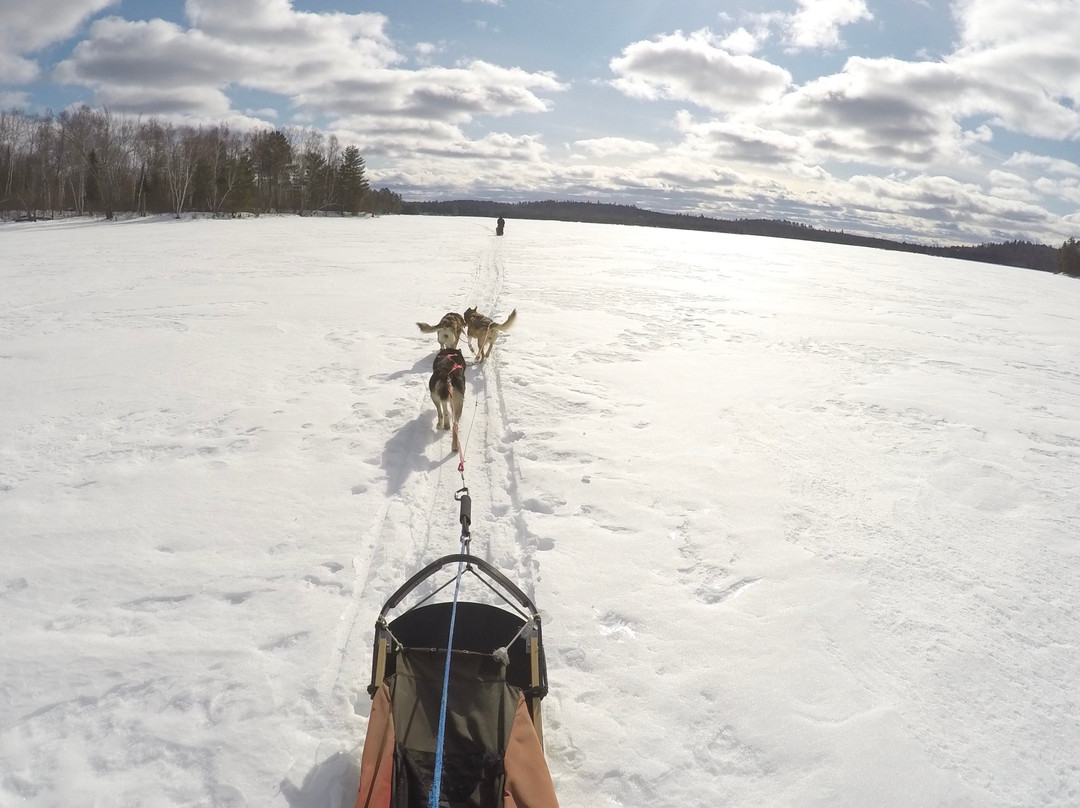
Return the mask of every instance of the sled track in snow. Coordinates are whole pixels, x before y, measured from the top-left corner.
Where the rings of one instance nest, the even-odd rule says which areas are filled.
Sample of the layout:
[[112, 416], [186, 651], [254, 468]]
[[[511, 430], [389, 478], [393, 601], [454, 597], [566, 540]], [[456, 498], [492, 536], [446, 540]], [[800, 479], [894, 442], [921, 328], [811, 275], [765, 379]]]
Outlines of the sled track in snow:
[[[388, 481], [387, 499], [358, 540], [358, 551], [353, 560], [355, 584], [349, 607], [342, 616], [335, 656], [326, 667], [319, 690], [328, 699], [339, 693], [359, 705], [365, 703], [375, 613], [397, 587], [427, 563], [460, 550], [459, 504], [453, 496], [462, 486], [458, 454], [451, 450], [451, 434], [433, 432], [434, 411], [427, 391], [427, 374], [414, 374], [405, 381], [407, 389], [401, 399], [404, 422], [387, 443], [383, 465]], [[503, 336], [484, 365], [474, 364], [463, 341], [461, 346], [467, 358], [465, 404], [459, 428], [464, 452], [464, 480], [473, 502], [470, 552], [496, 566], [532, 598], [536, 583], [535, 539], [528, 529], [521, 501], [520, 476], [512, 444], [523, 435], [513, 427], [504, 392], [501, 354], [511, 342]], [[500, 241], [495, 239], [476, 259], [467, 303], [500, 320], [514, 307], [501, 301], [505, 270]]]
[[[466, 455], [466, 478], [474, 503], [474, 535], [472, 552], [501, 569], [529, 596], [533, 598], [536, 579], [534, 554], [536, 541], [528, 530], [521, 501], [520, 478], [513, 445], [523, 434], [512, 427], [512, 415], [507, 405], [502, 370], [504, 361], [502, 352], [510, 342], [504, 334], [499, 340], [489, 360], [482, 365], [472, 365], [469, 376], [475, 414]], [[512, 301], [502, 301], [506, 272], [501, 239], [495, 238], [493, 246], [477, 260], [473, 280], [474, 305], [483, 313], [501, 321], [515, 307]]]

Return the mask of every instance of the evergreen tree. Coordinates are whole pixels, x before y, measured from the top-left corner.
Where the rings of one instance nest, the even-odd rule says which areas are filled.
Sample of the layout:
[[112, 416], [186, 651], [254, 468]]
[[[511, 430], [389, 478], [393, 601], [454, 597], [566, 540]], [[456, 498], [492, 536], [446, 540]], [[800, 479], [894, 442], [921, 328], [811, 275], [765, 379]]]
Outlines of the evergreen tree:
[[1071, 238], [1064, 242], [1058, 252], [1056, 262], [1057, 270], [1062, 273], [1075, 277], [1080, 277], [1080, 242], [1073, 238]]
[[294, 182], [298, 195], [299, 207], [298, 212], [302, 215], [307, 211], [315, 211], [324, 209], [326, 205], [326, 193], [327, 183], [326, 179], [327, 165], [325, 157], [320, 152], [309, 150], [304, 153], [297, 170]]
[[336, 185], [337, 194], [343, 211], [355, 214], [359, 213], [370, 190], [365, 174], [365, 163], [358, 150], [355, 146], [349, 146], [344, 151], [341, 164], [338, 170], [338, 177]]
[[234, 160], [230, 159], [225, 180], [228, 187], [228, 191], [224, 199], [223, 208], [234, 215], [241, 212], [253, 210], [256, 206], [256, 185], [255, 172], [252, 155], [248, 150]]
[[367, 206], [373, 214], [398, 214], [402, 212], [403, 206], [403, 201], [401, 196], [391, 191], [387, 188], [383, 188], [378, 191], [370, 194], [366, 202]]
[[284, 210], [287, 203], [282, 195], [289, 183], [289, 170], [292, 159], [292, 147], [286, 135], [279, 130], [258, 132], [253, 138], [251, 150], [253, 167], [255, 171], [255, 188], [261, 210], [265, 212]]

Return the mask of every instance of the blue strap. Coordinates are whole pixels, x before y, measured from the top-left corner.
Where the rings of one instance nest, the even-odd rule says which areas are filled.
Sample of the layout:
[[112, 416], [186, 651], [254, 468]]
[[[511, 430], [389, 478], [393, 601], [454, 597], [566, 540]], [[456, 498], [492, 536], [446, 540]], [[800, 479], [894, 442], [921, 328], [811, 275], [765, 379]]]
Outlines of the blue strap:
[[[464, 561], [459, 561], [455, 584], [448, 639], [441, 700], [432, 790], [429, 795], [429, 808], [439, 808], [439, 804], [443, 764], [445, 731], [451, 658], [456, 619], [456, 611]], [[463, 535], [462, 544], [462, 553], [466, 551], [467, 541]]]

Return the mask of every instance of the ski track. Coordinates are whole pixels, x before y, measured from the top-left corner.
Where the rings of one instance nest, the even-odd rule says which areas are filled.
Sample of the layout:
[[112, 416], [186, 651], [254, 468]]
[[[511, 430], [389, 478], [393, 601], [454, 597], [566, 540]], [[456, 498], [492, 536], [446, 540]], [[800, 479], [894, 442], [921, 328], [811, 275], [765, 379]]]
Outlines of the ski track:
[[[424, 565], [461, 549], [459, 506], [454, 494], [465, 484], [473, 500], [470, 552], [498, 567], [532, 598], [535, 587], [534, 539], [529, 531], [517, 483], [519, 477], [512, 444], [515, 436], [502, 388], [501, 353], [511, 342], [504, 333], [484, 365], [473, 362], [463, 336], [461, 346], [467, 361], [467, 396], [458, 433], [464, 450], [464, 475], [458, 472], [459, 453], [452, 452], [450, 432], [434, 433], [434, 413], [427, 388], [427, 358], [423, 358], [424, 372], [412, 374], [407, 383], [409, 393], [395, 413], [397, 425], [384, 466], [388, 486], [394, 493], [379, 510], [359, 541], [362, 551], [351, 560], [355, 582], [350, 603], [343, 614], [334, 653], [324, 669], [319, 688], [325, 699], [347, 698], [359, 714], [367, 714], [369, 699], [366, 692], [376, 609], [396, 588]], [[498, 240], [476, 257], [468, 299], [481, 311], [499, 319], [509, 314], [500, 308], [506, 269]]]

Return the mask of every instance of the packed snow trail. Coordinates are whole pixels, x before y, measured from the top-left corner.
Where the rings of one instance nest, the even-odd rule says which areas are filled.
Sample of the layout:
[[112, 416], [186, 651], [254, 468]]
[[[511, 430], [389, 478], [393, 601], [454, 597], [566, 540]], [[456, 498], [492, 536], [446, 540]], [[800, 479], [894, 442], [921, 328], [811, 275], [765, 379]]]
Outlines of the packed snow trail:
[[[473, 499], [473, 538], [469, 551], [496, 565], [531, 598], [534, 592], [532, 547], [518, 492], [512, 442], [514, 433], [501, 389], [500, 369], [504, 352], [514, 344], [508, 332], [501, 335], [491, 356], [481, 365], [471, 358], [464, 334], [460, 346], [466, 358], [466, 396], [459, 431], [464, 457], [464, 472], [458, 472], [459, 454], [450, 449], [450, 432], [433, 430], [433, 409], [427, 387], [431, 357], [438, 350], [432, 335], [420, 335], [417, 361], [409, 373], [395, 374], [393, 380], [402, 386], [401, 405], [392, 412], [398, 425], [383, 454], [382, 466], [386, 476], [387, 498], [360, 541], [361, 552], [352, 561], [357, 580], [350, 608], [342, 617], [337, 657], [330, 661], [323, 679], [337, 695], [348, 694], [365, 715], [367, 694], [357, 695], [357, 677], [363, 678], [371, 651], [373, 615], [362, 615], [361, 604], [386, 600], [400, 584], [428, 562], [457, 551], [459, 527], [456, 491], [466, 485]], [[501, 293], [506, 272], [499, 240], [493, 237], [475, 259], [470, 287], [464, 296], [449, 293], [447, 309], [461, 311], [471, 305], [500, 320], [512, 305], [502, 306]]]

